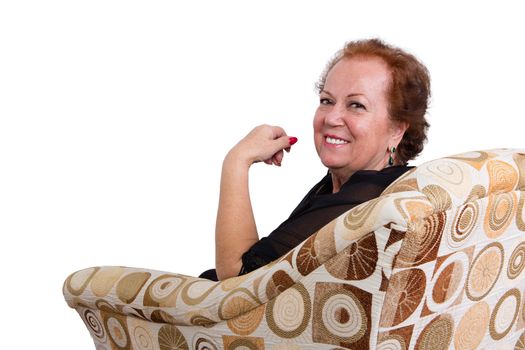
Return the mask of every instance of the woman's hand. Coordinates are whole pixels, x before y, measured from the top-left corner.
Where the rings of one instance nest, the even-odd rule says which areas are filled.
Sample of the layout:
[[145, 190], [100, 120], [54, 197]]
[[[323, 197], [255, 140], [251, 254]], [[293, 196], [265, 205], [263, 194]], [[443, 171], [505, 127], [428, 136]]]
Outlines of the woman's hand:
[[288, 137], [285, 131], [281, 127], [266, 125], [260, 125], [254, 129], [235, 146], [231, 150], [228, 155], [244, 162], [248, 165], [258, 162], [263, 162], [280, 166], [284, 155], [284, 150], [289, 152], [291, 147], [298, 139], [294, 137]]

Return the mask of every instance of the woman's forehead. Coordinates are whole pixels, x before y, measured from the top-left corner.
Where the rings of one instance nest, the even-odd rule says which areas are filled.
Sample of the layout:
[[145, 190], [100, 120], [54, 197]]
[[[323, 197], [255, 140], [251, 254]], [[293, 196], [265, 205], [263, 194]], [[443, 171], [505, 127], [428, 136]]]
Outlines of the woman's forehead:
[[351, 94], [360, 93], [378, 93], [385, 92], [391, 79], [391, 75], [387, 65], [382, 59], [374, 57], [357, 57], [353, 58], [344, 58], [337, 62], [328, 73], [325, 84], [324, 89], [331, 92], [332, 89], [343, 90], [352, 90], [346, 92]]

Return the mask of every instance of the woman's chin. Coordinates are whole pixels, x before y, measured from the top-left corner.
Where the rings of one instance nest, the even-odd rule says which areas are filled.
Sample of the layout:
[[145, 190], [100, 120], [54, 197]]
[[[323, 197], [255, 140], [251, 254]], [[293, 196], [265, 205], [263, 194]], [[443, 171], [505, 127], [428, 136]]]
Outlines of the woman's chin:
[[341, 162], [336, 161], [332, 160], [325, 160], [321, 159], [322, 162], [325, 167], [332, 171], [336, 171], [345, 167], [348, 164], [344, 164]]

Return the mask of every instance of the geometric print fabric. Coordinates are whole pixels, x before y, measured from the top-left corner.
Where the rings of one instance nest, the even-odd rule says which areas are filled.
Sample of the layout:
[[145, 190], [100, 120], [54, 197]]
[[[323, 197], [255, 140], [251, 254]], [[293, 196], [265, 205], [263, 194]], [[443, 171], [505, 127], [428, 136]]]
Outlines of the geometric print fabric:
[[64, 284], [64, 295], [69, 305], [77, 310], [92, 336], [97, 349], [450, 349], [525, 349], [525, 210], [525, 151], [512, 149], [502, 149], [464, 153], [428, 162], [413, 169], [395, 182], [378, 198], [354, 208], [324, 227], [282, 258], [249, 274], [216, 283], [188, 276], [145, 269], [106, 266], [84, 269], [69, 276]]

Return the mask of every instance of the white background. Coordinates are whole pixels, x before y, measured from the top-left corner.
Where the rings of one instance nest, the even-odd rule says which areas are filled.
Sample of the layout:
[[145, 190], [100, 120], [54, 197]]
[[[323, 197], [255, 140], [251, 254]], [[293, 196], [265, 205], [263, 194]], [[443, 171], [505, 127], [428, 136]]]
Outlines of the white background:
[[506, 147], [525, 147], [523, 102], [525, 71], [523, 12], [509, 1], [479, 2], [365, 1], [266, 1], [257, 3], [248, 1], [34, 1], [14, 0], [0, 2], [0, 222], [2, 280], [0, 285], [2, 349], [94, 349], [87, 331], [77, 314], [64, 303], [61, 290], [63, 280], [73, 271], [95, 265], [126, 265], [196, 275], [214, 263], [214, 227], [221, 162], [226, 152], [255, 125], [266, 123], [280, 125], [299, 140], [280, 168], [258, 164], [252, 168], [252, 197], [259, 230], [264, 235], [281, 222], [325, 171], [317, 158], [311, 138], [311, 120], [318, 101], [313, 87], [329, 58], [348, 40], [378, 36], [413, 53], [425, 63], [432, 74], [433, 94], [429, 117], [431, 125], [428, 145], [413, 165], [442, 156], [473, 150]]

